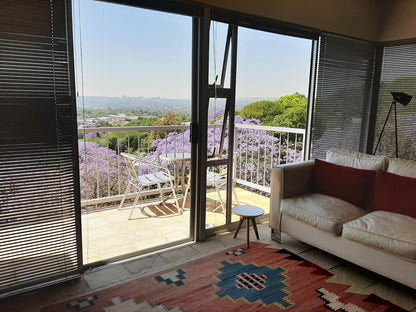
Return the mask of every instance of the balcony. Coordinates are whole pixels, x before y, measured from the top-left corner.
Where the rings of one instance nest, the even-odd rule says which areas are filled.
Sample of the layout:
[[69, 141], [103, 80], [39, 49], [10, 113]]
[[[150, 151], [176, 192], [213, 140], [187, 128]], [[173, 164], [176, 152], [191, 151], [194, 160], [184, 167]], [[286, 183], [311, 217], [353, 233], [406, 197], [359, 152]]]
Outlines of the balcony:
[[[90, 128], [79, 129], [80, 178], [81, 182], [82, 212], [83, 262], [91, 263], [134, 253], [148, 251], [189, 239], [190, 220], [189, 197], [185, 201], [183, 214], [179, 214], [175, 205], [155, 203], [156, 198], [154, 189], [145, 190], [139, 202], [141, 208], [134, 209], [134, 220], [128, 220], [131, 209], [131, 200], [119, 210], [119, 204], [124, 193], [128, 180], [123, 162], [118, 155], [122, 152], [138, 153], [162, 163], [176, 172], [175, 164], [161, 161], [158, 155], [168, 152], [190, 152], [189, 127], [185, 125], [175, 126]], [[250, 124], [236, 124], [234, 147], [235, 145], [233, 179], [238, 200], [240, 204], [259, 206], [269, 213], [270, 180], [272, 165], [299, 161], [303, 160], [304, 129], [269, 127]], [[206, 228], [225, 225], [226, 221], [218, 194], [212, 187], [207, 187]], [[210, 125], [208, 148], [210, 154], [219, 143], [219, 135], [222, 125]], [[183, 188], [177, 183], [176, 189], [181, 207], [184, 200]], [[183, 170], [187, 177], [189, 170], [189, 164], [185, 163]], [[226, 199], [226, 189], [220, 191], [221, 198]], [[136, 196], [133, 192], [126, 197], [131, 199]], [[233, 215], [231, 222], [237, 221], [238, 217]], [[233, 206], [237, 204], [237, 199], [233, 197]]]

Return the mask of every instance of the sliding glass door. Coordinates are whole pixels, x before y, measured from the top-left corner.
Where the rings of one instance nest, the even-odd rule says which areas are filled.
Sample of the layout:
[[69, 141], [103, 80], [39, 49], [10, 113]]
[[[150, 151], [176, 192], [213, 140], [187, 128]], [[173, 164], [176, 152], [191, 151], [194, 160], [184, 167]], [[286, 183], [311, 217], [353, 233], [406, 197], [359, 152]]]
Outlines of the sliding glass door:
[[[206, 144], [206, 168], [203, 187], [206, 189], [204, 201], [204, 230], [219, 227], [226, 228], [233, 222], [238, 221], [238, 216], [232, 214], [232, 208], [238, 205], [247, 205], [260, 206], [268, 214], [272, 165], [298, 162], [305, 159], [306, 128], [310, 79], [312, 40], [285, 36], [274, 33], [234, 26], [210, 20], [204, 34], [209, 37], [209, 47], [205, 47], [209, 52], [208, 60], [206, 96], [206, 102], [201, 102], [200, 106], [204, 108], [201, 112], [207, 114], [206, 141], [201, 144]], [[205, 170], [202, 165], [201, 172]]]
[[[154, 250], [173, 245], [190, 239], [190, 217], [189, 196], [185, 197], [190, 165], [190, 155], [189, 129], [191, 102], [192, 17], [143, 9], [130, 6], [90, 0], [77, 1], [75, 20], [76, 48], [77, 54], [78, 128], [84, 263], [100, 263]], [[137, 173], [130, 174], [124, 153], [144, 160], [143, 165], [137, 161], [133, 164]], [[171, 177], [161, 184], [161, 195], [157, 184], [148, 182], [160, 173]], [[111, 24], [107, 19], [111, 15]], [[189, 157], [182, 157], [184, 153]]]

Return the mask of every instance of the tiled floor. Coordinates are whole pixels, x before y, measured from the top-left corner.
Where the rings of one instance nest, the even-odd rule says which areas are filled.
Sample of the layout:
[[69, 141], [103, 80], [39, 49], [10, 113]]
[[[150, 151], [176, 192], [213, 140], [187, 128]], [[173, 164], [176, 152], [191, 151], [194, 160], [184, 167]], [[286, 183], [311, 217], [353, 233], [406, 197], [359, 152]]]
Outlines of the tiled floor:
[[[233, 233], [223, 233], [209, 238], [206, 242], [189, 244], [134, 259], [97, 268], [84, 273], [80, 279], [49, 287], [1, 300], [0, 305], [0, 312], [27, 312], [38, 311], [44, 306], [67, 299], [133, 279], [191, 260], [246, 242], [245, 237], [242, 233], [234, 240]], [[287, 236], [283, 236], [283, 246], [270, 239], [270, 230], [267, 223], [259, 225], [260, 242], [271, 244], [275, 247], [283, 247], [291, 251], [333, 273], [332, 281], [352, 285], [348, 291], [366, 294], [373, 293], [400, 306], [409, 311], [416, 311], [416, 291], [408, 288], [360, 268]]]
[[[166, 205], [148, 206], [142, 210], [138, 208], [134, 210], [133, 220], [128, 220], [131, 206], [126, 205], [120, 211], [117, 207], [103, 211], [86, 213], [82, 215], [83, 263], [90, 263], [138, 251], [189, 238], [190, 219], [189, 202], [189, 196], [185, 206], [185, 212], [181, 215], [177, 213], [177, 208], [171, 204]], [[212, 190], [207, 195], [207, 203], [206, 224], [219, 226], [225, 224], [225, 216], [222, 211], [217, 193]], [[269, 198], [241, 188], [236, 188], [238, 199], [241, 205], [255, 205], [264, 209], [267, 215], [269, 208]], [[233, 214], [232, 221], [236, 221], [240, 218]], [[225, 191], [221, 191], [221, 195], [224, 200], [226, 196]], [[235, 198], [233, 204], [237, 204]]]

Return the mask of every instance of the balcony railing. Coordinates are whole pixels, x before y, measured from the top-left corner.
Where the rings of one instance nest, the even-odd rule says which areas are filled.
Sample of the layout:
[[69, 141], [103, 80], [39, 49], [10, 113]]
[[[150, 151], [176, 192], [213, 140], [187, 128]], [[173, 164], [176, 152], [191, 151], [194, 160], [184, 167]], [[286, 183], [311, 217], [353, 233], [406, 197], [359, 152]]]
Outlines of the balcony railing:
[[[122, 160], [118, 155], [122, 152], [139, 153], [158, 160], [158, 154], [169, 152], [190, 152], [189, 125], [176, 125], [174, 126], [116, 127], [84, 128], [79, 129], [79, 151], [82, 207], [87, 207], [114, 202], [121, 200], [128, 180]], [[299, 129], [242, 124], [236, 124], [235, 131], [234, 165], [233, 178], [238, 185], [264, 192], [269, 193], [272, 165], [296, 162], [303, 160], [305, 129]], [[219, 144], [217, 132], [221, 131], [221, 125], [209, 125], [208, 146], [209, 151]], [[148, 189], [143, 195], [150, 195], [156, 192]], [[132, 199], [135, 194], [131, 194]]]

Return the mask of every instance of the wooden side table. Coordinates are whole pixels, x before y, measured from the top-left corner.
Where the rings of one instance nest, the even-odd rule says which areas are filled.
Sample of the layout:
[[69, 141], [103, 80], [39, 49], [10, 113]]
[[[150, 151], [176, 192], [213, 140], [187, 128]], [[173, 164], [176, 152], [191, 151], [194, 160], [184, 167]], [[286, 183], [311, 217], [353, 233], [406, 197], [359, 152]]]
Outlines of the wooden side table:
[[234, 235], [235, 239], [239, 231], [244, 220], [245, 218], [247, 221], [247, 241], [246, 246], [248, 250], [249, 248], [249, 226], [250, 220], [251, 220], [257, 239], [259, 239], [259, 236], [256, 223], [255, 218], [260, 216], [264, 214], [264, 210], [261, 208], [254, 206], [242, 205], [244, 206], [237, 206], [232, 209], [232, 212], [237, 215], [241, 217], [240, 218], [236, 231]]

